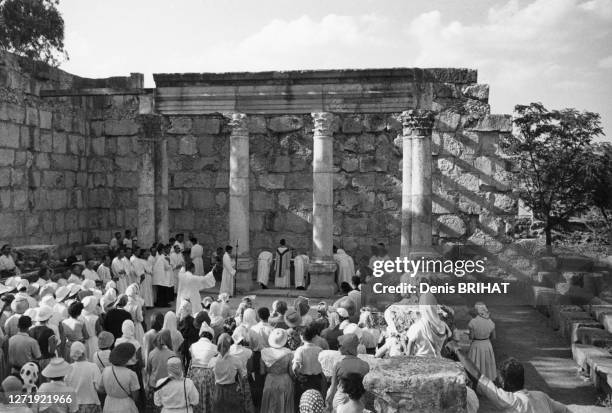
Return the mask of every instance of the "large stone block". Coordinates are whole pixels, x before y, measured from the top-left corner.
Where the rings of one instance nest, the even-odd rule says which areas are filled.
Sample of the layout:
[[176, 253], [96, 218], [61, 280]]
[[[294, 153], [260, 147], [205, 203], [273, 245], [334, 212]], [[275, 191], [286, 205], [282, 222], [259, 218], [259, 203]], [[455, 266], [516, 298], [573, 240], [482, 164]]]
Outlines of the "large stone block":
[[263, 174], [258, 177], [259, 185], [262, 187], [269, 190], [277, 189], [281, 189], [285, 188], [285, 175], [279, 174]]
[[11, 168], [4, 168], [0, 169], [0, 187], [7, 187], [11, 185]]
[[53, 144], [52, 149], [54, 153], [63, 154], [67, 153], [67, 134], [64, 132], [53, 131]]
[[291, 173], [286, 175], [285, 186], [288, 189], [299, 189], [312, 190], [313, 186], [312, 174], [308, 174], [306, 175], [302, 173]]
[[437, 115], [435, 120], [434, 129], [440, 132], [455, 132], [460, 124], [461, 119], [461, 115], [458, 113], [445, 111]]
[[472, 85], [464, 85], [461, 90], [463, 95], [467, 97], [485, 102], [488, 102], [489, 94], [489, 84], [474, 84]]
[[268, 125], [269, 129], [273, 131], [273, 132], [282, 133], [290, 132], [300, 130], [303, 126], [303, 121], [302, 117], [298, 116], [285, 115], [271, 118]]
[[174, 187], [179, 188], [183, 187], [186, 188], [212, 188], [215, 182], [213, 178], [213, 174], [209, 172], [176, 172], [173, 177]]
[[193, 118], [192, 131], [195, 134], [209, 134], [214, 135], [219, 134], [222, 124], [221, 118], [211, 117], [198, 118]]
[[262, 116], [256, 116], [250, 115], [248, 118], [248, 130], [250, 134], [264, 134], [267, 132], [266, 119]]
[[25, 119], [25, 112], [24, 107], [19, 105], [7, 102], [3, 102], [0, 105], [0, 120], [9, 121], [17, 123], [23, 123]]
[[197, 154], [197, 142], [195, 136], [184, 136], [179, 139], [178, 155], [186, 155], [191, 156]]
[[139, 130], [139, 124], [133, 119], [122, 119], [118, 120], [114, 119], [109, 119], [104, 122], [104, 130], [106, 135], [113, 136], [123, 136], [136, 135]]
[[370, 356], [365, 358], [370, 365], [370, 372], [364, 377], [364, 386], [369, 395], [374, 399], [374, 410], [379, 413], [466, 413], [466, 377], [462, 368], [455, 362], [445, 359], [424, 358], [403, 356], [386, 359], [377, 359]]
[[214, 208], [216, 204], [214, 195], [213, 191], [207, 190], [195, 190], [190, 192], [190, 196], [191, 206], [195, 209], [201, 210]]
[[352, 134], [361, 133], [364, 127], [362, 121], [361, 116], [357, 115], [350, 115], [344, 117], [342, 121], [342, 132], [348, 134]]
[[45, 129], [51, 129], [52, 127], [52, 112], [44, 110], [40, 110], [39, 112], [40, 128]]
[[4, 122], [0, 122], [0, 146], [8, 147], [13, 148], [19, 148], [20, 144], [20, 130], [19, 125], [12, 123]]
[[85, 140], [81, 135], [70, 134], [67, 139], [68, 145], [67, 144], [69, 153], [76, 155], [83, 155], [85, 152]]
[[267, 192], [261, 191], [252, 191], [251, 194], [252, 204], [252, 208], [254, 211], [258, 211], [273, 210], [275, 207], [275, 196]]
[[470, 128], [470, 129], [478, 131], [487, 131], [508, 132], [512, 131], [512, 115], [490, 114], [480, 119], [476, 125]]
[[465, 223], [463, 219], [456, 215], [440, 215], [436, 220], [435, 226], [437, 226], [440, 237], [447, 238], [458, 238], [463, 236], [466, 234], [467, 228]]

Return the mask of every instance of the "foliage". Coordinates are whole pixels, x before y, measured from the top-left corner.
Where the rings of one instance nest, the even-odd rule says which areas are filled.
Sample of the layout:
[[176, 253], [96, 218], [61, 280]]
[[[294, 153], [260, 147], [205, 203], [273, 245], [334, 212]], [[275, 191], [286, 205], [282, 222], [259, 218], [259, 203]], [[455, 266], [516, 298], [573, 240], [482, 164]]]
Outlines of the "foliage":
[[540, 103], [532, 103], [528, 105], [517, 105], [515, 109], [516, 115], [514, 122], [516, 133], [502, 140], [502, 146], [513, 162], [515, 177], [518, 182], [517, 192], [534, 214], [535, 218], [543, 221], [547, 247], [552, 245], [551, 232], [553, 228], [566, 224], [570, 218], [594, 205], [598, 179], [602, 174], [603, 160], [593, 161], [598, 157], [592, 140], [603, 133], [598, 114], [590, 112], [580, 112], [575, 109], [548, 110]]
[[59, 0], [0, 0], [0, 48], [7, 51], [55, 66], [68, 58], [67, 54], [64, 49], [64, 21], [57, 7]]
[[608, 228], [612, 228], [612, 144], [605, 142], [594, 144], [594, 156], [591, 164], [593, 169], [592, 173], [595, 179], [595, 190], [593, 196], [594, 205], [599, 211], [605, 220]]

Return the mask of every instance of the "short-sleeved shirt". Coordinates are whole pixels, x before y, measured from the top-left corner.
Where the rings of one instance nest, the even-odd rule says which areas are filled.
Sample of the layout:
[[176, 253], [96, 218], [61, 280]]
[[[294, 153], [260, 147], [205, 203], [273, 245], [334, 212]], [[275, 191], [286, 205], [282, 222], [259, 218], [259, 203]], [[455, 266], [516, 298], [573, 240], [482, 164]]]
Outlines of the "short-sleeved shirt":
[[318, 360], [319, 353], [322, 351], [321, 347], [305, 341], [302, 346], [298, 347], [295, 351], [293, 361], [293, 365], [299, 368], [299, 373], [306, 375], [317, 375], [322, 373], [321, 363]]
[[112, 365], [107, 367], [106, 367], [102, 373], [101, 387], [107, 395], [116, 398], [131, 398], [131, 393], [140, 390], [140, 387], [136, 373], [126, 367]]
[[[199, 400], [199, 393], [192, 380], [188, 378], [181, 380], [172, 380], [165, 385], [159, 390], [154, 393], [154, 402], [156, 406], [164, 407], [162, 408], [166, 409], [161, 411], [173, 411], [191, 413], [193, 405], [197, 405]], [[161, 385], [166, 379], [161, 379], [156, 383], [156, 387]], [[186, 395], [187, 400], [184, 399]]]
[[192, 367], [209, 367], [209, 363], [212, 358], [218, 354], [217, 346], [211, 343], [211, 341], [206, 338], [200, 338], [197, 342], [192, 344], [190, 348], [190, 352], [192, 361]]
[[208, 367], [213, 368], [215, 376], [215, 382], [218, 384], [231, 384], [236, 382], [236, 376], [238, 372], [243, 377], [247, 374], [246, 370], [239, 358], [230, 354], [227, 354], [223, 357], [219, 355], [211, 360]]
[[99, 369], [96, 364], [88, 361], [79, 361], [72, 364], [72, 371], [65, 377], [66, 384], [75, 390], [79, 404], [92, 404], [99, 405], [100, 402], [96, 388], [99, 384], [101, 380], [101, 374]]
[[369, 371], [369, 364], [355, 356], [350, 355], [346, 356], [335, 365], [334, 372], [335, 376], [339, 379], [346, 378], [350, 374], [355, 373], [360, 374], [363, 378]]
[[564, 405], [552, 399], [543, 392], [535, 391], [522, 390], [515, 392], [509, 392], [497, 387], [490, 379], [483, 375], [479, 379], [477, 389], [496, 405], [502, 412], [525, 413], [571, 413], [571, 411]]
[[50, 328], [44, 325], [41, 325], [33, 327], [29, 330], [29, 335], [37, 341], [42, 355], [41, 358], [46, 359], [54, 357], [54, 354], [49, 352], [49, 339], [55, 335], [54, 331]]
[[41, 357], [41, 354], [38, 342], [27, 334], [28, 333], [20, 332], [9, 338], [8, 359], [11, 365], [16, 368], [21, 368], [26, 363], [32, 361]]
[[469, 321], [468, 327], [476, 340], [482, 340], [489, 339], [492, 333], [495, 329], [495, 325], [493, 321], [487, 318], [478, 316]]

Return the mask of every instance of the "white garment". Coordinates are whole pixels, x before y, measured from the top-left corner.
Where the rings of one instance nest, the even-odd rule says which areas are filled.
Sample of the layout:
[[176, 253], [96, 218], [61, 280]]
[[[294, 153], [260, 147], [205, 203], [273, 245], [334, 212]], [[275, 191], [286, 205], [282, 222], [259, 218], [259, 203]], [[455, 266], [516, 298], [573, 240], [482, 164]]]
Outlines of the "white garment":
[[196, 244], [191, 247], [190, 252], [190, 257], [195, 266], [194, 273], [197, 275], [202, 276], [204, 275], [203, 258], [202, 260], [203, 254], [203, 248], [200, 244]]
[[338, 281], [337, 279], [338, 287], [343, 282], [351, 283], [352, 278], [355, 274], [354, 263], [351, 257], [342, 249], [338, 249], [337, 253], [334, 255], [334, 259], [338, 266]]
[[93, 270], [87, 268], [83, 270], [82, 274], [85, 280], [86, 279], [96, 281], [100, 280], [100, 277], [98, 273]]
[[180, 271], [184, 264], [184, 259], [182, 253], [177, 253], [173, 251], [169, 256], [173, 274], [172, 282], [175, 289], [178, 284], [178, 275]]
[[306, 255], [302, 254], [294, 257], [294, 269], [295, 287], [306, 287], [306, 278], [308, 273], [309, 257]]
[[214, 278], [211, 285], [210, 278], [193, 274], [188, 271], [181, 270], [178, 275], [178, 285], [176, 302], [178, 307], [182, 301], [182, 299], [189, 299], [192, 306], [192, 313], [195, 314], [202, 310], [201, 301], [200, 290], [211, 288], [215, 285]]
[[0, 255], [0, 271], [7, 270], [14, 270], [16, 267], [15, 263], [12, 256], [11, 255], [5, 256], [7, 255]]
[[290, 288], [290, 265], [291, 253], [287, 247], [281, 246], [277, 248], [275, 256], [275, 288]]
[[102, 264], [97, 268], [97, 273], [102, 281], [104, 286], [110, 281], [111, 281], [111, 270], [103, 264]]
[[128, 269], [125, 266], [126, 260], [115, 257], [111, 264], [111, 269], [113, 276], [117, 278], [116, 284], [117, 288], [119, 294], [123, 294], [127, 288], [128, 284], [127, 283], [127, 273]]
[[161, 254], [158, 254], [155, 263], [153, 267], [153, 273], [152, 284], [167, 287], [172, 287], [172, 269], [171, 265], [165, 255]]
[[95, 329], [96, 323], [98, 319], [98, 315], [83, 311], [79, 319], [84, 323], [88, 333], [89, 337], [86, 341], [87, 359], [92, 362], [94, 353], [99, 350], [98, 345], [98, 340]]
[[234, 267], [234, 263], [230, 255], [226, 252], [223, 256], [223, 267], [222, 280], [220, 288], [220, 293], [226, 293], [233, 297], [234, 294], [234, 278], [236, 271]]
[[262, 284], [267, 285], [269, 281], [270, 270], [273, 258], [273, 254], [268, 251], [264, 251], [259, 254], [258, 261], [257, 282]]

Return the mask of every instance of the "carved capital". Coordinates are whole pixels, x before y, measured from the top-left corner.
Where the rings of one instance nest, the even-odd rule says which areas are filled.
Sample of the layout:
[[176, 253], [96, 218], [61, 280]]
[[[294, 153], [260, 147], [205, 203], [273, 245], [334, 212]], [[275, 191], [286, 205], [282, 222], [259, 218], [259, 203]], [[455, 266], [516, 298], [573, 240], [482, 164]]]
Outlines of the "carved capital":
[[315, 112], [311, 114], [314, 122], [314, 128], [313, 130], [315, 137], [332, 137], [333, 133], [332, 127], [334, 118], [333, 114], [328, 112]]
[[413, 136], [431, 136], [435, 117], [433, 111], [414, 109], [416, 110], [402, 111], [401, 118], [403, 129], [403, 135], [406, 136], [412, 135]]
[[248, 116], [243, 113], [232, 113], [230, 114], [226, 114], [225, 117], [229, 118], [229, 125], [231, 128], [231, 136], [248, 136]]

